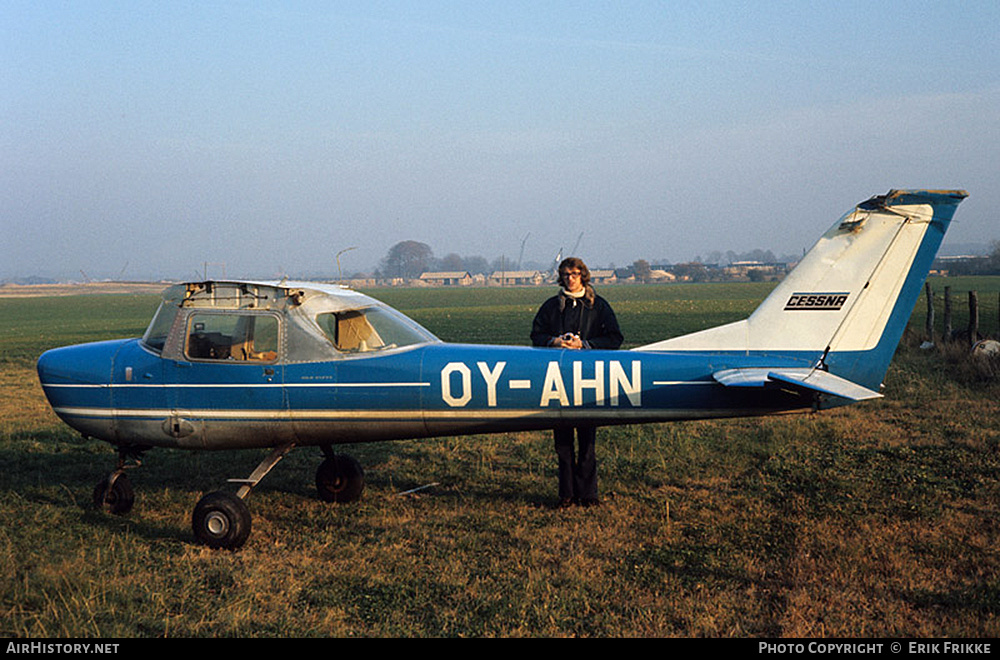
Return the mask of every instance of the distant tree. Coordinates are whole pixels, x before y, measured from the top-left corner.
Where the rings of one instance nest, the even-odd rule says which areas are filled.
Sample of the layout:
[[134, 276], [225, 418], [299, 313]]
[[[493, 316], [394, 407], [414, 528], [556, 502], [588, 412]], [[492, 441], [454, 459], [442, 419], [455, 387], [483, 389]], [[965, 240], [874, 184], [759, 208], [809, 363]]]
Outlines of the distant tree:
[[[719, 264], [723, 263], [726, 258], [722, 252], [716, 250], [709, 252], [702, 263]], [[732, 254], [731, 250], [728, 254]]]
[[687, 278], [695, 282], [703, 282], [708, 280], [708, 271], [702, 263], [696, 262], [691, 262], [687, 263], [674, 265], [673, 271], [678, 277]]
[[467, 256], [463, 259], [464, 269], [468, 271], [471, 274], [488, 274], [491, 272], [489, 262], [484, 257], [476, 255], [478, 256]]
[[437, 261], [436, 270], [453, 272], [466, 270], [463, 258], [456, 253], [450, 253]]
[[640, 259], [633, 262], [632, 267], [636, 281], [641, 282], [646, 282], [650, 280], [651, 276], [651, 268], [649, 262], [643, 259]]
[[[737, 253], [731, 250], [726, 252], [725, 259], [730, 263], [754, 261], [764, 263], [773, 263], [777, 261], [776, 257], [771, 250], [763, 250], [758, 248], [744, 253]], [[711, 261], [706, 263], [712, 263]]]
[[764, 250], [762, 251], [758, 249], [754, 251], [755, 259], [756, 260], [762, 263], [774, 263], [777, 261], [776, 258], [771, 250]]
[[490, 264], [491, 272], [508, 271], [514, 271], [516, 268], [516, 263], [504, 255], [495, 258]]
[[398, 243], [391, 247], [388, 253], [381, 263], [380, 269], [382, 276], [387, 277], [414, 278], [418, 277], [424, 272], [428, 271], [433, 262], [433, 251], [427, 244], [412, 240], [406, 240]]

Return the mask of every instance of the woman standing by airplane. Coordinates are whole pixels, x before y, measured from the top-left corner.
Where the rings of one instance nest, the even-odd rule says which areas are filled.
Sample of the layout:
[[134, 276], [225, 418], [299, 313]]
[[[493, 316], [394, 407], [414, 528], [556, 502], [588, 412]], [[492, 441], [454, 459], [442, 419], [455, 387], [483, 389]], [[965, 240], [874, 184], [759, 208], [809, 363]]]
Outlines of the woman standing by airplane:
[[[531, 335], [533, 346], [572, 349], [616, 349], [620, 347], [623, 337], [613, 310], [608, 302], [596, 294], [590, 282], [589, 270], [581, 259], [571, 256], [561, 262], [559, 268], [560, 292], [544, 302], [534, 318]], [[559, 486], [559, 507], [565, 507], [573, 505], [592, 506], [599, 504], [597, 484], [596, 437], [596, 425], [582, 425], [575, 427], [579, 450], [574, 451], [574, 427], [561, 427], [554, 429], [554, 440], [558, 460]]]

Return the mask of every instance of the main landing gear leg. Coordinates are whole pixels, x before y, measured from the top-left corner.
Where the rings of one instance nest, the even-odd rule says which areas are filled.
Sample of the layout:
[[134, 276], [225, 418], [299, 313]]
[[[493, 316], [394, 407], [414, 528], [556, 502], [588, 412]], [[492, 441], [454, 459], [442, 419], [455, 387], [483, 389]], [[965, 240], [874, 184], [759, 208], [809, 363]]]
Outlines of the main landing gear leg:
[[222, 491], [218, 491], [207, 494], [197, 504], [192, 515], [192, 525], [195, 536], [210, 548], [236, 550], [246, 542], [251, 530], [251, 517], [245, 500], [250, 494], [252, 490], [295, 445], [290, 443], [276, 448], [262, 461], [247, 479], [230, 479], [229, 483], [239, 483], [240, 487], [235, 495]]
[[[116, 515], [125, 515], [132, 509], [134, 502], [134, 490], [124, 470], [141, 466], [141, 451], [134, 448], [120, 447], [118, 461], [115, 471], [96, 485], [93, 491], [93, 500], [95, 507]], [[129, 464], [130, 459], [134, 464]]]

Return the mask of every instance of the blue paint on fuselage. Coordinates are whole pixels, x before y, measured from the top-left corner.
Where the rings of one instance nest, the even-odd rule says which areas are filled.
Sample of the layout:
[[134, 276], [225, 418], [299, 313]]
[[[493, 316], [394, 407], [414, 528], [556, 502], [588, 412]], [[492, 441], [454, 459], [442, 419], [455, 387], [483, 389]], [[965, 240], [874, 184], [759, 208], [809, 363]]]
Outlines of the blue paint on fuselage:
[[[300, 443], [355, 442], [461, 433], [550, 428], [567, 424], [591, 423], [605, 425], [699, 417], [775, 412], [808, 407], [809, 399], [773, 388], [750, 390], [724, 387], [712, 380], [712, 372], [739, 367], [803, 367], [815, 362], [816, 354], [662, 353], [623, 351], [589, 351], [434, 343], [376, 354], [321, 362], [260, 364], [165, 360], [133, 339], [59, 348], [45, 353], [38, 362], [39, 377], [54, 409], [66, 422], [92, 435], [116, 444], [151, 444], [231, 447], [238, 442], [242, 422], [271, 426], [273, 439], [256, 442], [262, 446], [295, 436]], [[190, 439], [182, 442], [168, 432], [171, 418], [182, 418], [194, 423]], [[148, 437], [159, 425], [164, 427], [163, 438]]]

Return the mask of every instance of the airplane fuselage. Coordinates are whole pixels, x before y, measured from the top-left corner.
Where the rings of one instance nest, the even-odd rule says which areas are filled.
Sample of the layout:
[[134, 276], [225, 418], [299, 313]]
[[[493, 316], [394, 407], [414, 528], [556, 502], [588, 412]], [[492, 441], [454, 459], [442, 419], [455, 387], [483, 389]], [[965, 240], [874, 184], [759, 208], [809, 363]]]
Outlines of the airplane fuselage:
[[[88, 435], [119, 445], [217, 449], [276, 446], [292, 442], [298, 445], [322, 445], [450, 435], [543, 429], [584, 424], [609, 425], [701, 418], [770, 414], [815, 407], [815, 397], [782, 388], [726, 388], [711, 377], [717, 371], [758, 365], [804, 367], [814, 363], [820, 355], [804, 353], [780, 358], [721, 352], [715, 354], [552, 349], [433, 343], [386, 351], [378, 355], [317, 362], [260, 364], [206, 362], [166, 359], [145, 348], [139, 340], [119, 340], [58, 349], [47, 356], [65, 371], [61, 376], [40, 363], [47, 375], [44, 386], [56, 412], [68, 423]], [[65, 364], [80, 363], [79, 371], [65, 370]]]

